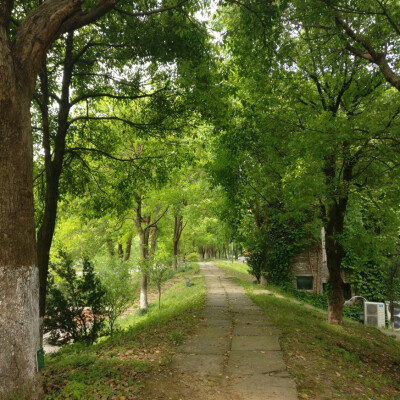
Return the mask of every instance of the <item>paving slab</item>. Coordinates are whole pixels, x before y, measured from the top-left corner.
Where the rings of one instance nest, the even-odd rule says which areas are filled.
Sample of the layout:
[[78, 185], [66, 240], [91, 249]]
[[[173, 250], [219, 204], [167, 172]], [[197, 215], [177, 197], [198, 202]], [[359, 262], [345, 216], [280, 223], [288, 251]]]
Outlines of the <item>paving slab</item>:
[[286, 377], [290, 376], [286, 370], [286, 366], [283, 360], [281, 351], [232, 351], [230, 354], [226, 369], [226, 375], [231, 376], [243, 376], [255, 374], [267, 374], [276, 376], [278, 373], [281, 377], [284, 373]]
[[230, 350], [230, 341], [225, 337], [208, 337], [206, 331], [203, 331], [201, 336], [194, 338], [181, 346], [180, 345], [179, 353], [200, 354], [211, 354], [215, 355], [222, 354]]
[[210, 318], [205, 318], [200, 322], [200, 326], [215, 326], [228, 327], [232, 328], [232, 320], [230, 319], [223, 319], [216, 317], [208, 317]]
[[214, 318], [227, 319], [232, 320], [232, 316], [227, 307], [226, 309], [219, 307], [207, 307], [209, 308], [205, 309], [203, 313], [201, 314], [203, 318], [209, 318], [207, 319]]
[[210, 324], [210, 325], [202, 327], [198, 332], [196, 336], [195, 337], [207, 336], [208, 337], [213, 338], [217, 337], [218, 338], [225, 338], [232, 335], [232, 328], [230, 325], [222, 326], [217, 325], [213, 324]]
[[233, 336], [232, 341], [231, 347], [232, 351], [239, 350], [249, 351], [254, 351], [281, 350], [279, 339], [278, 335], [265, 335], [263, 336]]
[[286, 377], [272, 376], [268, 375], [254, 374], [254, 375], [238, 378], [234, 378], [231, 383], [231, 390], [239, 394], [241, 399], [252, 400], [298, 400], [298, 397], [295, 383], [292, 378]]
[[235, 314], [244, 314], [248, 316], [250, 315], [255, 316], [262, 317], [260, 318], [265, 318], [265, 313], [261, 310], [255, 306], [251, 305], [252, 306], [245, 307], [241, 307], [236, 309], [232, 309], [232, 312]]
[[206, 307], [222, 307], [227, 308], [228, 306], [228, 302], [226, 298], [217, 298], [211, 297], [205, 301], [207, 302], [205, 303]]
[[224, 354], [192, 354], [180, 353], [175, 356], [173, 363], [173, 366], [177, 367], [180, 371], [189, 372], [193, 372], [197, 373], [201, 375], [214, 376], [218, 376], [221, 372], [223, 368], [226, 358]]
[[271, 325], [256, 326], [248, 325], [235, 325], [233, 329], [233, 335], [236, 336], [247, 336], [274, 335], [278, 335], [281, 333], [280, 329], [275, 327]]
[[242, 314], [238, 314], [234, 316], [235, 325], [254, 326], [262, 327], [269, 326], [272, 324], [267, 320], [262, 319], [264, 318], [259, 318], [251, 316], [247, 316]]

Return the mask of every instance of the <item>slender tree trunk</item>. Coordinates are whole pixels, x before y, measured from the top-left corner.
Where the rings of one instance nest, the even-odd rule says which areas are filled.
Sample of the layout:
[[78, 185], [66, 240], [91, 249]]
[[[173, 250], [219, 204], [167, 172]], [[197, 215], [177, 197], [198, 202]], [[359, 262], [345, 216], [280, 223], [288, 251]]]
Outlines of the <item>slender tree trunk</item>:
[[204, 261], [204, 253], [203, 246], [198, 246], [198, 252], [200, 260], [200, 261]]
[[149, 256], [152, 258], [154, 257], [157, 245], [158, 232], [158, 228], [157, 225], [155, 225], [150, 228], [151, 243]]
[[183, 230], [185, 226], [183, 224], [183, 216], [175, 215], [174, 220], [174, 224], [173, 245], [173, 270], [177, 270], [179, 251], [179, 243], [181, 236]]
[[0, 399], [7, 399], [12, 396], [33, 399], [39, 397], [38, 376], [36, 369], [36, 353], [40, 347], [39, 324], [39, 271], [37, 261], [35, 237], [33, 194], [33, 150], [30, 117], [30, 106], [31, 94], [28, 83], [14, 72], [14, 61], [5, 43], [10, 43], [0, 28], [0, 236]]
[[124, 260], [127, 261], [130, 259], [132, 244], [132, 235], [130, 235], [127, 240], [126, 245], [125, 255]]
[[[142, 311], [146, 311], [148, 308], [148, 298], [147, 294], [148, 282], [148, 269], [147, 271], [148, 266], [147, 264], [149, 252], [148, 241], [149, 243], [149, 229], [142, 229], [139, 233], [139, 237], [140, 257], [143, 263], [141, 274], [140, 289], [140, 296], [139, 309]], [[142, 222], [148, 223], [150, 219], [149, 217], [142, 217]]]
[[123, 247], [121, 243], [118, 243], [118, 252], [117, 250], [118, 256], [119, 258], [123, 258], [124, 254], [123, 249]]
[[37, 241], [37, 253], [40, 276], [40, 332], [41, 338], [43, 331], [43, 322], [45, 313], [47, 280], [50, 250], [55, 228], [59, 195], [59, 183], [64, 161], [66, 136], [68, 132], [68, 120], [70, 109], [70, 104], [69, 100], [73, 66], [72, 58], [73, 44], [73, 34], [72, 32], [67, 35], [62, 86], [59, 107], [57, 130], [54, 142], [54, 151], [51, 155], [50, 138], [51, 134], [48, 117], [49, 95], [49, 90], [47, 78], [47, 71], [45, 63], [41, 71], [40, 76], [41, 95], [40, 105], [43, 122], [43, 146], [45, 157], [46, 192], [45, 197], [45, 206], [43, 220], [38, 232]]
[[139, 309], [143, 311], [147, 310], [148, 306], [147, 288], [148, 286], [148, 274], [146, 262], [148, 259], [148, 239], [149, 237], [143, 229], [142, 232], [139, 232], [139, 239], [140, 257], [143, 263], [141, 270], [140, 290]]

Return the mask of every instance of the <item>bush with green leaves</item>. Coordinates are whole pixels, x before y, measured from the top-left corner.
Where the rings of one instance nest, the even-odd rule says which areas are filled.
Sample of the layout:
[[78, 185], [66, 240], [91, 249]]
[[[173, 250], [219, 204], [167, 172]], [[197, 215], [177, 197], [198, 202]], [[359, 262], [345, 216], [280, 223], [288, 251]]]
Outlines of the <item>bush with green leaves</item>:
[[[50, 272], [48, 282], [46, 314], [44, 324], [45, 332], [50, 332], [50, 338], [53, 343], [84, 342], [91, 345], [97, 338], [103, 334], [105, 321], [105, 290], [94, 270], [93, 264], [87, 259], [82, 260], [80, 265], [74, 262], [68, 254], [61, 252], [59, 262], [50, 266]], [[82, 274], [78, 276], [77, 271], [78, 266], [82, 268]]]
[[187, 254], [185, 259], [187, 260], [185, 261], [192, 262], [198, 262], [200, 261], [199, 254], [197, 253], [190, 253], [188, 254]]
[[113, 335], [117, 318], [133, 303], [135, 290], [137, 288], [139, 281], [132, 278], [130, 271], [130, 264], [120, 258], [111, 258], [107, 257], [107, 260], [102, 260], [100, 263], [99, 273], [101, 281], [105, 289], [105, 293], [103, 301], [105, 306], [105, 310], [111, 335]]

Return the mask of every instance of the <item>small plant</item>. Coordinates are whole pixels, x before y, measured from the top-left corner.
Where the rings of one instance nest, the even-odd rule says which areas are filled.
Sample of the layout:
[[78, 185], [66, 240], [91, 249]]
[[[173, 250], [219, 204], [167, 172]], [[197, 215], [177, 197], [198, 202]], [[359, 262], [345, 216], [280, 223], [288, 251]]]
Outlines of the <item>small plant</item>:
[[151, 270], [150, 280], [156, 284], [158, 292], [158, 307], [160, 310], [161, 302], [161, 291], [163, 282], [168, 279], [168, 272], [172, 270], [168, 266], [171, 261], [169, 256], [165, 253], [160, 253], [153, 259], [153, 264]]
[[133, 301], [133, 296], [135, 285], [132, 281], [129, 270], [129, 265], [123, 260], [119, 258], [112, 258], [103, 263], [100, 268], [100, 278], [105, 290], [104, 302], [110, 333], [112, 336], [114, 333], [116, 321]]

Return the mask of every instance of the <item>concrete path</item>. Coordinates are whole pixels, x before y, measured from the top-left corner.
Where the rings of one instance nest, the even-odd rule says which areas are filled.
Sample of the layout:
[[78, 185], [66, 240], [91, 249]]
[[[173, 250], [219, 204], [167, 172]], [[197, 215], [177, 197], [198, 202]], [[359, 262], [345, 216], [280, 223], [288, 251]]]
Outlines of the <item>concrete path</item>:
[[[211, 263], [201, 263], [201, 271], [205, 276], [205, 282], [208, 293], [202, 317], [202, 322], [196, 336], [185, 342], [178, 350], [174, 363], [174, 367], [183, 372], [192, 372], [203, 376], [205, 380], [211, 381], [220, 386], [226, 399], [267, 400], [298, 400], [295, 383], [286, 370], [279, 342], [279, 330], [271, 325], [263, 311], [247, 297], [243, 288], [235, 283], [231, 278], [227, 277]], [[194, 392], [192, 399], [197, 399]]]

